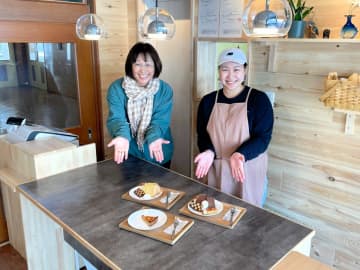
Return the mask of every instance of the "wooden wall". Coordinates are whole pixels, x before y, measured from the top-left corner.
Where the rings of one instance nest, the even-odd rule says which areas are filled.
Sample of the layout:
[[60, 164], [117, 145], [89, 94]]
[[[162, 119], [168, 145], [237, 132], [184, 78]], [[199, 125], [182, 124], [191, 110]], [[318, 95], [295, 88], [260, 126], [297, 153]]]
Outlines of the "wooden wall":
[[137, 9], [135, 0], [96, 0], [95, 3], [96, 14], [100, 16], [104, 21], [107, 34], [107, 38], [98, 41], [98, 50], [100, 75], [102, 116], [104, 140], [103, 144], [104, 146], [105, 159], [112, 158], [113, 156], [113, 149], [106, 148], [111, 139], [107, 131], [106, 125], [106, 121], [108, 114], [108, 109], [106, 97], [108, 88], [111, 83], [118, 78], [122, 77], [125, 73], [124, 68], [127, 54], [132, 45], [136, 42], [137, 38], [136, 19]]
[[324, 91], [324, 81], [328, 73], [334, 71], [343, 76], [356, 71], [360, 72], [359, 64], [360, 59], [359, 42], [342, 40], [307, 40], [254, 41], [250, 43], [250, 58], [249, 85], [262, 90], [270, 90], [276, 93], [274, 113], [275, 121], [273, 136], [269, 150], [269, 190], [268, 199], [265, 207], [317, 230], [313, 241], [312, 256], [338, 269], [359, 269], [360, 243], [360, 150], [360, 116], [355, 123], [355, 134], [345, 134], [345, 114], [324, 106], [319, 100]]

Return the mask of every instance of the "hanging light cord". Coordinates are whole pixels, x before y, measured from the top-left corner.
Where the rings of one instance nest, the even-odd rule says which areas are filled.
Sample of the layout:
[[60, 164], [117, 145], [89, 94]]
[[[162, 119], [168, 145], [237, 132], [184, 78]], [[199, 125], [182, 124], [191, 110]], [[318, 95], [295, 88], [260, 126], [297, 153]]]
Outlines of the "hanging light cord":
[[155, 6], [156, 12], [155, 10], [156, 14], [156, 19], [155, 24], [156, 22], [156, 28], [158, 28], [159, 15], [158, 4], [158, 0], [156, 0], [155, 2]]

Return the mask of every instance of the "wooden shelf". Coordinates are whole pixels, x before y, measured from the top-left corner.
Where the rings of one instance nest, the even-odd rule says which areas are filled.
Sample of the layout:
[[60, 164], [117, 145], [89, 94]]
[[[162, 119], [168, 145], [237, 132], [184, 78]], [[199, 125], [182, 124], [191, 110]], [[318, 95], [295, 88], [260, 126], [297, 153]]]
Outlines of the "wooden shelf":
[[246, 37], [232, 38], [208, 38], [204, 37], [196, 38], [197, 41], [201, 41], [216, 42], [235, 42], [239, 43], [244, 42], [249, 42], [250, 40], [249, 38], [245, 36]]
[[273, 43], [323, 43], [327, 44], [332, 43], [344, 43], [348, 44], [355, 43], [360, 43], [360, 39], [323, 39], [317, 38], [319, 39], [301, 38], [255, 38], [250, 41], [254, 42], [258, 42]]

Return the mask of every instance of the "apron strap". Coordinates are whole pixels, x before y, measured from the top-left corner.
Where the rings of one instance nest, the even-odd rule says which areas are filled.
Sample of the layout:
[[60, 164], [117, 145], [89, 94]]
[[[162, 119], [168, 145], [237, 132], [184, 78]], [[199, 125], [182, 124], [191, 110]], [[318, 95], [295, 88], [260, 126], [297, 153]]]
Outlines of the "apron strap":
[[217, 90], [216, 95], [214, 106], [217, 102], [218, 98], [219, 90]]
[[253, 88], [250, 88], [247, 95], [246, 100], [246, 105], [248, 103], [248, 99], [250, 95], [251, 91]]

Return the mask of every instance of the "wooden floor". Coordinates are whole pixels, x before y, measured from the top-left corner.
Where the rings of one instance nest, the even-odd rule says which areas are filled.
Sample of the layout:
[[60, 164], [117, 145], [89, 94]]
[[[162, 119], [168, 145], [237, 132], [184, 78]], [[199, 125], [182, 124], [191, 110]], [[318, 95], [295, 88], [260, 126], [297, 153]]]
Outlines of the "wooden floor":
[[33, 87], [7, 87], [5, 88], [0, 88], [0, 126], [5, 123], [8, 117], [13, 116], [22, 117], [33, 123], [50, 127], [63, 128], [73, 127], [79, 125], [80, 119], [77, 99], [67, 97], [57, 94], [45, 92]]
[[27, 270], [27, 267], [25, 259], [9, 244], [2, 247], [0, 247], [0, 269], [3, 270]]

